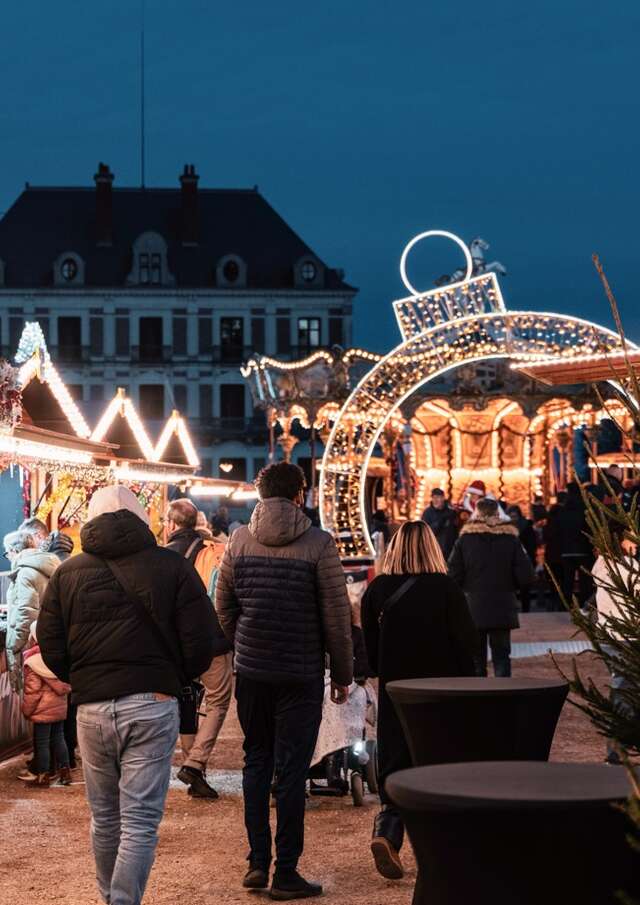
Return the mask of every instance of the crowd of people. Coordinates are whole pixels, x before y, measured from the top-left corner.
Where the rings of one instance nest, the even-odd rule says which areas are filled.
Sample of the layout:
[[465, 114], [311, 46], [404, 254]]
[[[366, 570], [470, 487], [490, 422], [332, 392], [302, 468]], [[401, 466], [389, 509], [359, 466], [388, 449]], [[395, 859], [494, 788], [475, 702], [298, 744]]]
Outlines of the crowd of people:
[[[244, 739], [243, 798], [249, 853], [243, 887], [252, 890], [268, 889], [272, 900], [291, 900], [321, 895], [323, 887], [302, 877], [296, 868], [303, 850], [306, 784], [324, 712], [347, 703], [354, 681], [377, 675], [379, 701], [377, 734], [381, 808], [375, 819], [371, 848], [376, 868], [387, 879], [402, 877], [403, 825], [385, 791], [387, 777], [412, 763], [386, 684], [394, 679], [439, 676], [486, 676], [489, 648], [496, 677], [511, 676], [511, 634], [544, 557], [560, 588], [586, 604], [593, 590], [594, 553], [585, 535], [586, 517], [579, 485], [570, 485], [548, 511], [536, 500], [530, 520], [519, 509], [494, 499], [479, 481], [470, 486], [463, 518], [436, 487], [422, 520], [405, 523], [395, 531], [377, 514], [386, 549], [380, 570], [354, 612], [334, 538], [312, 523], [305, 511], [304, 474], [295, 464], [279, 463], [264, 468], [255, 481], [259, 499], [248, 525], [230, 525], [223, 510], [210, 524], [189, 499], [174, 500], [165, 514], [166, 544], [160, 547], [150, 529], [147, 514], [129, 488], [117, 485], [94, 492], [80, 537], [82, 551], [73, 556], [71, 539], [30, 518], [3, 541], [11, 564], [7, 652], [12, 688], [22, 694], [24, 715], [34, 723], [33, 755], [19, 779], [37, 789], [71, 782], [78, 747], [88, 802], [98, 887], [104, 901], [113, 905], [140, 904], [153, 861], [178, 739], [182, 754], [177, 776], [193, 798], [217, 799], [218, 793], [207, 779], [207, 766], [234, 696]], [[275, 799], [277, 830], [271, 840], [270, 799]]]

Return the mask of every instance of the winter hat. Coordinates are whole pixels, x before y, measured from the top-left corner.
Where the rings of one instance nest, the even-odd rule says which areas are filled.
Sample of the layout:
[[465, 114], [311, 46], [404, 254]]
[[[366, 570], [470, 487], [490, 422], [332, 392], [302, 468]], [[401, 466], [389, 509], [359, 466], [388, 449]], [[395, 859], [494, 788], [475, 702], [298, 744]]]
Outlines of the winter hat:
[[482, 496], [486, 495], [486, 487], [485, 483], [481, 480], [475, 480], [468, 486], [467, 492], [474, 495]]
[[123, 485], [110, 485], [95, 492], [91, 498], [88, 508], [88, 521], [106, 513], [112, 513], [122, 510], [128, 510], [140, 519], [144, 524], [149, 525], [149, 517], [133, 492], [127, 487]]

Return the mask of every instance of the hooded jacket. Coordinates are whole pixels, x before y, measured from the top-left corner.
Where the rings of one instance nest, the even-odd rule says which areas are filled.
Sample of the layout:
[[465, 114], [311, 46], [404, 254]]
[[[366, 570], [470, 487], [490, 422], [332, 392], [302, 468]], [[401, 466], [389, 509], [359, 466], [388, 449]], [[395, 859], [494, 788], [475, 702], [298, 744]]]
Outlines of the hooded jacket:
[[311, 521], [292, 501], [281, 498], [270, 498], [256, 504], [249, 526], [239, 527], [231, 536], [222, 560], [216, 591], [215, 605], [222, 629], [235, 647], [237, 672], [249, 678], [266, 682], [299, 682], [323, 677], [325, 667], [325, 652], [329, 654], [331, 678], [340, 685], [349, 685], [353, 677], [353, 653], [351, 633], [351, 610], [347, 594], [345, 576], [334, 541], [328, 533], [311, 525]]
[[10, 681], [14, 690], [18, 691], [22, 685], [22, 672], [21, 653], [28, 641], [31, 623], [37, 619], [49, 580], [60, 563], [59, 559], [53, 554], [29, 548], [22, 551], [15, 559], [9, 577], [10, 582], [7, 592], [7, 603], [8, 607], [6, 644], [7, 662], [10, 673]]
[[45, 664], [37, 645], [28, 650], [24, 659], [24, 694], [22, 704], [22, 714], [30, 721], [36, 723], [53, 723], [65, 720], [67, 713], [67, 696], [70, 691], [70, 686], [58, 679]]
[[[172, 550], [185, 558], [195, 568], [198, 555], [208, 543], [213, 543], [213, 536], [210, 531], [208, 538], [201, 529], [181, 528], [170, 535], [165, 548]], [[215, 626], [215, 638], [214, 655], [219, 656], [230, 652], [232, 648], [220, 626], [212, 601], [212, 609]], [[207, 592], [210, 586], [211, 574], [200, 574], [203, 569], [196, 569], [198, 576], [203, 583]]]
[[[72, 684], [72, 701], [79, 704], [146, 692], [180, 695], [181, 680], [197, 677], [209, 666], [213, 655], [214, 617], [210, 600], [197, 574], [185, 559], [172, 551], [157, 546], [155, 538], [145, 523], [131, 511], [123, 509], [113, 512], [105, 512], [89, 521], [81, 531], [82, 552], [59, 566], [45, 595], [38, 623], [38, 637], [44, 661], [57, 677]], [[137, 604], [131, 601], [106, 564], [104, 559], [114, 559], [152, 614], [171, 650], [171, 658]]]
[[531, 585], [535, 577], [533, 566], [519, 539], [517, 528], [510, 522], [503, 522], [499, 516], [487, 518], [476, 518], [469, 521], [462, 530], [448, 561], [449, 573], [465, 593], [473, 620], [478, 630], [507, 629], [517, 628], [519, 624], [516, 591]]

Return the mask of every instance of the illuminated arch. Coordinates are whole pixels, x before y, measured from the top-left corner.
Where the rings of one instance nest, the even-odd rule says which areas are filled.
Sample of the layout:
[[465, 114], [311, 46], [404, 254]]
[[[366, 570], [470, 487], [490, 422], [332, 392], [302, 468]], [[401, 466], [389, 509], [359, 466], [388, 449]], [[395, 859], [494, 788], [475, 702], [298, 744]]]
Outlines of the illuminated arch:
[[[513, 358], [527, 360], [555, 356], [570, 358], [580, 354], [606, 353], [620, 347], [619, 336], [611, 330], [580, 318], [550, 313], [505, 311], [494, 274], [456, 285], [453, 311], [449, 286], [423, 296], [394, 303], [404, 341], [373, 366], [351, 393], [333, 426], [324, 454], [320, 490], [320, 507], [323, 526], [333, 533], [344, 558], [372, 557], [373, 550], [365, 518], [365, 486], [368, 464], [385, 425], [406, 399], [427, 382], [461, 365], [493, 359]], [[471, 307], [476, 313], [460, 316]]]

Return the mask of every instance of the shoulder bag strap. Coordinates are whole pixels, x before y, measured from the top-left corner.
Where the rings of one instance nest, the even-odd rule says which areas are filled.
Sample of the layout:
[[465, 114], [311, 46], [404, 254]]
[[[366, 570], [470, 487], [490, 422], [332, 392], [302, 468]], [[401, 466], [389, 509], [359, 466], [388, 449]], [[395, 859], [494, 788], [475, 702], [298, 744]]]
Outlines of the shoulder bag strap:
[[[184, 558], [188, 560], [194, 564], [191, 559], [192, 555], [198, 546], [201, 542], [201, 538], [199, 537], [192, 542], [184, 554]], [[194, 555], [194, 562], [196, 557]]]
[[127, 576], [118, 564], [112, 560], [103, 559], [104, 563], [109, 569], [129, 600], [135, 604], [140, 615], [151, 630], [156, 640], [176, 670], [181, 686], [185, 686], [189, 684], [185, 679], [181, 668], [176, 660], [175, 653], [160, 627], [144, 602], [129, 582]]
[[406, 579], [400, 586], [384, 603], [380, 613], [378, 621], [381, 623], [383, 617], [414, 585], [418, 581], [418, 576], [414, 575]]

